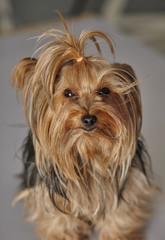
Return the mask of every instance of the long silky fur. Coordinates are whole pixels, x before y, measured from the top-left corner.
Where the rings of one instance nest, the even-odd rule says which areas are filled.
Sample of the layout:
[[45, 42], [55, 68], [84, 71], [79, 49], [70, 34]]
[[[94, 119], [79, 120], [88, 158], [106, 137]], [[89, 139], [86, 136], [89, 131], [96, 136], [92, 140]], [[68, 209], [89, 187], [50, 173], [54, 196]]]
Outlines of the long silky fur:
[[[54, 192], [61, 196], [66, 200], [69, 201], [69, 200], [63, 187], [58, 178], [59, 174], [59, 172], [57, 176], [56, 172], [57, 171], [59, 171], [58, 168], [55, 171], [52, 166], [48, 175], [43, 179], [38, 172], [35, 160], [35, 150], [33, 144], [31, 131], [30, 130], [27, 136], [24, 141], [22, 148], [23, 169], [23, 173], [21, 175], [21, 180], [22, 178], [21, 185], [21, 189], [23, 190], [29, 188], [31, 188], [39, 184], [43, 181], [44, 181], [48, 190], [53, 205], [61, 211], [64, 212], [60, 207], [61, 206], [58, 206], [54, 197]], [[152, 177], [151, 164], [151, 160], [144, 143], [144, 139], [142, 137], [138, 139], [137, 144], [136, 151], [131, 164], [131, 168], [135, 168], [139, 170], [144, 176], [149, 184], [152, 185]], [[126, 185], [128, 176], [126, 174], [126, 176], [121, 187], [118, 186], [118, 182], [116, 182], [116, 185], [118, 189], [118, 202], [120, 202], [120, 199], [123, 198], [122, 194]], [[78, 159], [77, 159], [77, 161], [83, 161]]]

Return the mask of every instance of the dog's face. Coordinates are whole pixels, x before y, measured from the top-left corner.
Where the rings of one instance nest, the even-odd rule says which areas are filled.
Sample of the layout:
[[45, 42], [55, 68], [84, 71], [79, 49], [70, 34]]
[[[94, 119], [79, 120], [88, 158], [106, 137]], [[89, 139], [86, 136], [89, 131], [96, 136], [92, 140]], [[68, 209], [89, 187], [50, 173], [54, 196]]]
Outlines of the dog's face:
[[[91, 168], [105, 176], [108, 167], [113, 166], [114, 171], [119, 165], [123, 165], [127, 168], [135, 152], [137, 138], [141, 127], [141, 109], [140, 94], [138, 89], [134, 72], [130, 66], [123, 64], [110, 64], [101, 57], [96, 56], [82, 57], [80, 61], [75, 60], [80, 56], [75, 54], [75, 48], [65, 41], [58, 41], [47, 45], [47, 48], [43, 51], [38, 60], [29, 58], [22, 60], [15, 69], [13, 77], [16, 87], [23, 90], [23, 96], [24, 106], [27, 117], [33, 136], [37, 165], [41, 173], [48, 172], [51, 166], [58, 169], [67, 177], [71, 179], [77, 179], [81, 174], [84, 178]], [[110, 46], [110, 41], [104, 36], [108, 42]]]

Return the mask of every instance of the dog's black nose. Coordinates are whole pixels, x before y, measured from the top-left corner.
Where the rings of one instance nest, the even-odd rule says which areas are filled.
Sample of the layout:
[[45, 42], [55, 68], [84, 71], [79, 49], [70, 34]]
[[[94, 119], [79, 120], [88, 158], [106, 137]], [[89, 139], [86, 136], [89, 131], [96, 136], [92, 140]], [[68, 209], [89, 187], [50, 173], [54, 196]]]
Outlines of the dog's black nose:
[[89, 128], [90, 127], [94, 126], [97, 121], [97, 117], [94, 115], [87, 115], [83, 116], [81, 120], [84, 126]]

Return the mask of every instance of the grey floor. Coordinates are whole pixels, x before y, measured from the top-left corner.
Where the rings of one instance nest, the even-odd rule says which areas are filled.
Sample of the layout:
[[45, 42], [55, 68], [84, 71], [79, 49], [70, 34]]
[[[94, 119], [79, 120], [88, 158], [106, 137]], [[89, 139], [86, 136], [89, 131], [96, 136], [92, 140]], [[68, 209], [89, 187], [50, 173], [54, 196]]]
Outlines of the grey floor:
[[[19, 181], [16, 176], [21, 170], [21, 163], [18, 158], [19, 154], [18, 150], [26, 134], [27, 130], [22, 111], [21, 101], [18, 103], [16, 99], [15, 92], [10, 85], [10, 77], [12, 69], [19, 60], [25, 57], [31, 56], [34, 50], [35, 40], [30, 38], [36, 34], [24, 31], [20, 31], [7, 37], [0, 37], [0, 159], [0, 240], [33, 240], [38, 238], [35, 235], [33, 226], [29, 223], [23, 221], [23, 216], [22, 203], [18, 203], [13, 209], [11, 206], [11, 201], [17, 192]], [[141, 85], [141, 89], [143, 104], [143, 134], [146, 139], [153, 164], [153, 168], [155, 172], [155, 177], [158, 183], [165, 192], [165, 136], [165, 79], [164, 75], [165, 63], [165, 56], [150, 48], [131, 37], [112, 27], [100, 18], [94, 17], [84, 19], [80, 19], [70, 25], [78, 35], [84, 29], [99, 29], [112, 35], [116, 43], [116, 61], [131, 64], [134, 69], [139, 79], [146, 78]], [[148, 240], [165, 240], [165, 198], [163, 194], [162, 196], [156, 199], [155, 210], [147, 231]], [[108, 60], [111, 60], [109, 53], [105, 47], [103, 53]]]

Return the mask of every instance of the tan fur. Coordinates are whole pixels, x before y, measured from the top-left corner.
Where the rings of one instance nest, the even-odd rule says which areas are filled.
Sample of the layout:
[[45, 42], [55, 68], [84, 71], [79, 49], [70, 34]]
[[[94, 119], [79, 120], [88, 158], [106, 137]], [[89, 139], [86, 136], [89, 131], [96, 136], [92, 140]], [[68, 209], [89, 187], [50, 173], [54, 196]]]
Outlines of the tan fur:
[[[49, 240], [70, 240], [87, 239], [93, 229], [97, 230], [99, 240], [138, 240], [143, 239], [143, 230], [150, 211], [148, 202], [153, 190], [142, 173], [137, 169], [131, 168], [131, 162], [136, 150], [137, 140], [140, 134], [142, 115], [140, 94], [133, 68], [125, 64], [110, 64], [101, 56], [85, 56], [85, 41], [91, 38], [100, 54], [100, 48], [95, 37], [103, 38], [110, 46], [110, 52], [114, 53], [112, 42], [106, 35], [99, 31], [82, 32], [78, 41], [69, 31], [62, 17], [66, 31], [52, 30], [45, 33], [40, 38], [51, 37], [56, 38], [43, 45], [39, 60], [27, 58], [18, 63], [13, 72], [12, 82], [18, 91], [22, 90], [22, 95], [25, 115], [33, 135], [33, 142], [36, 154], [36, 162], [39, 173], [43, 179], [49, 172], [51, 165], [54, 168], [69, 200], [65, 200], [54, 192], [53, 195], [61, 209], [67, 213], [62, 213], [52, 205], [45, 182], [33, 188], [24, 191], [17, 199], [24, 198], [28, 219], [37, 223], [38, 232], [42, 239]], [[93, 131], [88, 132], [82, 127], [81, 117], [87, 114], [96, 115], [98, 119], [96, 127]], [[103, 97], [98, 94], [99, 89], [106, 87], [111, 91], [109, 96]], [[126, 177], [128, 177], [123, 195], [119, 203], [118, 190], [122, 187]], [[75, 92], [75, 96], [70, 99], [64, 96], [65, 89], [70, 89]], [[81, 166], [77, 159], [79, 154], [83, 160]]]

